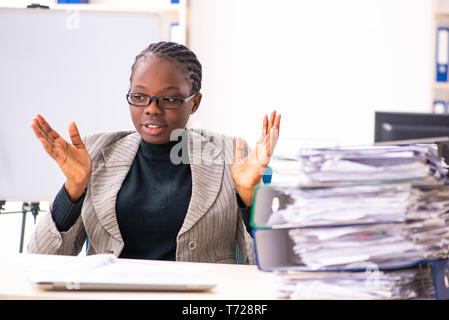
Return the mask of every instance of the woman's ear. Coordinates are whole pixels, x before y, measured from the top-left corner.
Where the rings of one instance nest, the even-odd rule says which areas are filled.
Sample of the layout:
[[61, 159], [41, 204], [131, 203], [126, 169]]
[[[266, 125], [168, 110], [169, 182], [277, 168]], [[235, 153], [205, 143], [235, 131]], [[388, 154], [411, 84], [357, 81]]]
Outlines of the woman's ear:
[[196, 112], [200, 105], [202, 97], [202, 95], [203, 94], [199, 93], [193, 98], [192, 102], [193, 100], [193, 105], [191, 110], [191, 114], [194, 114]]

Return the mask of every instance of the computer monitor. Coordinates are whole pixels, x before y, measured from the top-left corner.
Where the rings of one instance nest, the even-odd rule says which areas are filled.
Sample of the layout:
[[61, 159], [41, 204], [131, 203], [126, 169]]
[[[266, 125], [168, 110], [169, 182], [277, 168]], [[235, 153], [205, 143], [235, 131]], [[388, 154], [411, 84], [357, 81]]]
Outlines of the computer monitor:
[[[375, 112], [375, 143], [380, 142], [404, 140], [410, 140], [426, 138], [449, 137], [449, 114], [419, 113], [391, 112]], [[442, 155], [446, 162], [449, 163], [449, 151], [446, 144], [442, 146]]]

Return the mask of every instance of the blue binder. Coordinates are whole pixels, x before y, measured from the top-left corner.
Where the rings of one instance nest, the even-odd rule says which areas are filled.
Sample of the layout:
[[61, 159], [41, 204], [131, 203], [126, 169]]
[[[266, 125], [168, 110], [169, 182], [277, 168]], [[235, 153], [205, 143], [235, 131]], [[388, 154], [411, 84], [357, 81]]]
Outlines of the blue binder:
[[421, 267], [426, 264], [431, 267], [432, 274], [433, 278], [433, 283], [435, 291], [435, 299], [440, 300], [449, 300], [449, 259], [445, 259], [443, 260], [432, 260], [424, 262], [419, 266]]
[[436, 50], [436, 82], [447, 82], [448, 78], [448, 68], [449, 52], [448, 54], [449, 48], [449, 28], [444, 27], [440, 27], [437, 29]]
[[58, 0], [57, 4], [58, 3], [63, 4], [68, 4], [68, 3], [72, 4], [79, 3], [89, 3], [89, 0]]

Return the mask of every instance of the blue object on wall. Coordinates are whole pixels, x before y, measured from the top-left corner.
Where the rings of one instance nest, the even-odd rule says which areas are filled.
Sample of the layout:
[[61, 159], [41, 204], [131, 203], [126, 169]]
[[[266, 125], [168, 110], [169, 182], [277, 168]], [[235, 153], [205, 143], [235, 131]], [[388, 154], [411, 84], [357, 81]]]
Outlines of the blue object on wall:
[[271, 167], [269, 166], [267, 166], [267, 167], [262, 178], [262, 180], [264, 184], [268, 184], [271, 183], [273, 171]]
[[63, 4], [72, 3], [89, 3], [89, 0], [58, 0], [57, 3]]
[[445, 27], [440, 27], [437, 29], [436, 50], [436, 82], [447, 82], [448, 80], [449, 46], [449, 28]]

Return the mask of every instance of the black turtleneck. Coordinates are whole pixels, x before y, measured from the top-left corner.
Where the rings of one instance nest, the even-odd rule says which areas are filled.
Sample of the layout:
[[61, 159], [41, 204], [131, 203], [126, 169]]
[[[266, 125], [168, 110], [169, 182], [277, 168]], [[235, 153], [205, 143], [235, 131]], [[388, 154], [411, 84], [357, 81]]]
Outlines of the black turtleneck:
[[139, 149], [128, 174], [117, 196], [116, 207], [117, 219], [124, 244], [120, 257], [125, 258], [133, 258], [167, 260], [175, 260], [176, 239], [185, 217], [190, 201], [192, 189], [192, 181], [190, 165], [181, 163], [176, 165], [170, 161], [170, 149], [179, 142], [170, 142], [166, 144], [149, 144], [142, 139]]
[[[192, 190], [192, 181], [190, 165], [182, 163], [174, 165], [170, 159], [170, 149], [179, 142], [175, 141], [164, 144], [154, 144], [148, 143], [141, 139], [139, 149], [128, 173], [117, 196], [116, 205], [117, 222], [125, 245], [119, 257], [123, 258], [169, 260], [175, 260], [176, 246], [176, 239], [185, 217], [190, 201]], [[60, 232], [69, 230], [80, 215], [84, 195], [75, 203], [71, 202], [63, 185], [53, 202], [51, 210], [53, 220]], [[248, 232], [252, 232], [249, 223], [250, 207], [246, 207], [236, 193], [239, 207]], [[183, 147], [180, 152], [188, 149]], [[179, 155], [184, 158], [189, 155]]]

